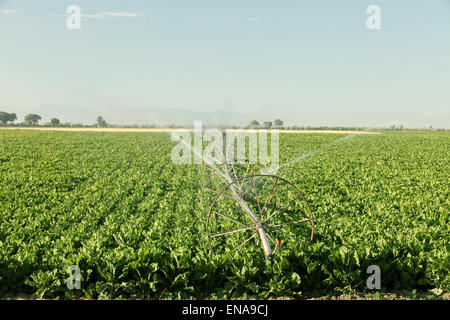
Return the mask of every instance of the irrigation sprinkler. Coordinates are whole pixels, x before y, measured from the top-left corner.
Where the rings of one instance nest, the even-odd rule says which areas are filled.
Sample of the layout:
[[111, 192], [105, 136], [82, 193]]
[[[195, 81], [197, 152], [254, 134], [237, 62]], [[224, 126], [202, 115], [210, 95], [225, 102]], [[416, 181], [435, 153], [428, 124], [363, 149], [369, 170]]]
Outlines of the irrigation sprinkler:
[[241, 163], [225, 158], [224, 162], [220, 163], [215, 159], [204, 159], [204, 168], [206, 173], [204, 177], [201, 199], [202, 206], [207, 213], [206, 228], [207, 241], [212, 254], [229, 251], [236, 252], [245, 248], [255, 247], [259, 244], [262, 248], [266, 259], [272, 260], [276, 254], [282, 250], [287, 250], [302, 243], [309, 245], [313, 241], [314, 231], [314, 218], [310, 206], [301, 191], [293, 184], [287, 180], [276, 175], [255, 173], [258, 166], [247, 160]]

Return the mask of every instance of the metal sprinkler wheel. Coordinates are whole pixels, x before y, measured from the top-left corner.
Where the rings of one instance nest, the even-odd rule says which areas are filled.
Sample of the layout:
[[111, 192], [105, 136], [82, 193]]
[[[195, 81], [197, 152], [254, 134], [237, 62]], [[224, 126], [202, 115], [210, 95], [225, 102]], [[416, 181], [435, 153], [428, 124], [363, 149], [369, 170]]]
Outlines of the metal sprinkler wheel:
[[212, 202], [208, 211], [206, 225], [207, 240], [212, 253], [225, 252], [236, 252], [244, 248], [254, 246], [259, 243], [262, 247], [266, 258], [270, 261], [280, 250], [288, 250], [298, 245], [302, 242], [309, 245], [313, 239], [314, 231], [314, 218], [310, 207], [304, 196], [297, 187], [285, 179], [274, 175], [266, 175], [249, 173], [250, 162], [243, 165], [236, 165], [232, 163], [226, 163], [219, 166], [215, 166], [212, 171], [217, 175], [208, 174], [203, 186], [202, 195], [202, 206], [208, 199]]
[[250, 162], [246, 161], [242, 164], [231, 163], [223, 163], [212, 166], [204, 164], [203, 169], [204, 174], [203, 177], [201, 193], [201, 205], [204, 211], [208, 210], [215, 196], [226, 186], [230, 183], [230, 180], [226, 178], [226, 176], [217, 172], [222, 173], [228, 172], [227, 171], [226, 165], [229, 169], [228, 171], [230, 178], [231, 176], [231, 181], [236, 179], [240, 176], [251, 175], [255, 174], [256, 167], [250, 165]]

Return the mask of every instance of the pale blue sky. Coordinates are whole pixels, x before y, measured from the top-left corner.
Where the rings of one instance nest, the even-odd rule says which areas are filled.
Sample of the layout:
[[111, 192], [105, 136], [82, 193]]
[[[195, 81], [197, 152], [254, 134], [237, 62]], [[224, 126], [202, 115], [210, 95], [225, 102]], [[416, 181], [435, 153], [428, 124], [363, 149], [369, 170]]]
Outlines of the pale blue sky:
[[[20, 119], [28, 112], [40, 113], [45, 121], [55, 116], [63, 121], [93, 123], [100, 113], [110, 122], [128, 124], [161, 121], [157, 110], [187, 109], [196, 112], [234, 112], [231, 120], [238, 123], [251, 118], [261, 120], [281, 118], [288, 124], [308, 125], [381, 126], [392, 125], [450, 127], [450, 0], [398, 0], [394, 1], [366, 0], [284, 0], [189, 0], [128, 1], [108, 0], [20, 0], [8, 1], [0, 0], [0, 110], [17, 113]], [[81, 6], [82, 15], [81, 30], [68, 30], [66, 26], [66, 7], [72, 4]], [[373, 4], [381, 7], [381, 30], [368, 30], [366, 8]]]

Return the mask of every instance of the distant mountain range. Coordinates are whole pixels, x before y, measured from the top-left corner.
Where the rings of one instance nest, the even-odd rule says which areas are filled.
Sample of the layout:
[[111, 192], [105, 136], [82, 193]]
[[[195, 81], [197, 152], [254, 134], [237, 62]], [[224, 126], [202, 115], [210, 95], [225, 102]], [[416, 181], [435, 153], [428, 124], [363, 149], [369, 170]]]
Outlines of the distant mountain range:
[[151, 124], [166, 126], [173, 124], [180, 126], [192, 126], [195, 121], [203, 121], [203, 126], [245, 126], [255, 118], [247, 115], [231, 111], [196, 111], [186, 108], [163, 108], [147, 107], [113, 108], [109, 109], [104, 107], [99, 109], [71, 106], [64, 106], [46, 105], [39, 108], [22, 108], [18, 114], [18, 122], [23, 121], [23, 118], [26, 113], [34, 113], [39, 114], [42, 118], [41, 124], [47, 122], [54, 117], [60, 119], [61, 123], [80, 123], [86, 125], [95, 124], [98, 116], [103, 116], [107, 123], [121, 125], [132, 125], [136, 124], [140, 125]]
[[[247, 115], [237, 113], [230, 111], [221, 111], [217, 112], [213, 111], [209, 112], [195, 111], [182, 108], [148, 108], [145, 113], [147, 118], [152, 119], [151, 123], [156, 123], [165, 125], [174, 124], [185, 126], [192, 126], [194, 121], [202, 121], [204, 126], [219, 126], [223, 125], [230, 126], [240, 126], [247, 125], [253, 118]], [[131, 110], [130, 110], [130, 115], [135, 113]], [[140, 109], [139, 114], [144, 113]]]

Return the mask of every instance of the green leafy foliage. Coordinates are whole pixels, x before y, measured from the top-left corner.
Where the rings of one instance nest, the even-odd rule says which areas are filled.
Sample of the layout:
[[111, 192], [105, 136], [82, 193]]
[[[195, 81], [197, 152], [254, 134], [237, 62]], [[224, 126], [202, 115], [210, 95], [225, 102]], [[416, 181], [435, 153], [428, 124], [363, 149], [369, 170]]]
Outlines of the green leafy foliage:
[[[353, 137], [338, 144], [329, 144], [342, 136], [333, 134], [281, 134], [280, 160], [283, 164], [313, 150], [320, 150], [316, 154], [281, 169], [277, 174], [291, 181], [303, 191], [315, 215], [315, 240], [309, 247], [300, 242], [291, 250], [281, 251], [273, 262], [266, 261], [259, 246], [236, 253], [210, 254], [205, 235], [205, 213], [200, 206], [201, 186], [201, 166], [173, 164], [170, 157], [173, 145], [168, 134], [160, 133], [101, 133], [13, 131], [1, 130], [0, 138], [0, 294], [33, 293], [40, 297], [64, 297], [83, 296], [100, 299], [141, 298], [161, 299], [262, 297], [283, 296], [301, 297], [312, 292], [348, 292], [366, 289], [367, 267], [374, 264], [381, 268], [381, 282], [384, 289], [416, 289], [437, 288], [448, 290], [450, 286], [449, 231], [449, 177], [450, 141], [448, 133], [391, 133]], [[71, 265], [79, 266], [82, 276], [82, 290], [70, 290], [66, 287], [67, 269]]]

